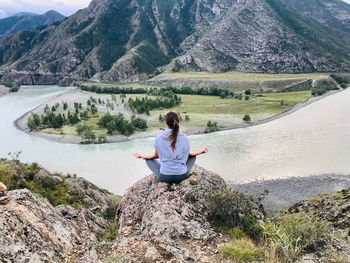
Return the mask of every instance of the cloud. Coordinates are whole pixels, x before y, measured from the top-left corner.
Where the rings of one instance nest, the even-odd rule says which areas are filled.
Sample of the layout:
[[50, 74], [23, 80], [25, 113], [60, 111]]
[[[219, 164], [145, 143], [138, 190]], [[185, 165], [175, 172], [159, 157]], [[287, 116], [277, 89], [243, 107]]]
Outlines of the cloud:
[[18, 12], [23, 12], [21, 11], [40, 13], [38, 14], [44, 13], [49, 10], [55, 10], [65, 15], [70, 15], [80, 9], [87, 7], [92, 0], [0, 0], [1, 4], [1, 9], [8, 14], [12, 14]]
[[6, 12], [5, 11], [0, 9], [0, 19], [4, 18], [8, 16]]

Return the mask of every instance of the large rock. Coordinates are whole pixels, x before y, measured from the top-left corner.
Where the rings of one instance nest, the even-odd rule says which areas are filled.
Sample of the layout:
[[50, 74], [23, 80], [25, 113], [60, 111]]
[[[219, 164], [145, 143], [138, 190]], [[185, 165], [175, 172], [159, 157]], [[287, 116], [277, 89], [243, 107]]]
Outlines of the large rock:
[[73, 250], [78, 247], [82, 247], [81, 256], [85, 262], [98, 262], [91, 258], [89, 259], [83, 256], [87, 253], [90, 254], [94, 246], [99, 240], [103, 232], [106, 225], [106, 221], [85, 209], [78, 211], [69, 207], [59, 206], [55, 208], [45, 200], [25, 189], [26, 190], [17, 190], [8, 192], [11, 201], [4, 205], [0, 205], [0, 256], [1, 262], [7, 263], [14, 262], [18, 263], [27, 262], [39, 263], [42, 262], [73, 262], [69, 258]]
[[197, 185], [190, 184], [189, 180], [185, 180], [178, 184], [173, 184], [161, 183], [152, 175], [143, 178], [130, 188], [128, 190], [124, 196], [118, 212], [117, 221], [119, 225], [119, 232], [117, 241], [115, 243], [115, 253], [130, 253], [134, 258], [135, 262], [185, 262], [189, 261], [194, 262], [213, 262], [211, 259], [215, 257], [216, 247], [215, 243], [220, 239], [218, 234], [212, 228], [206, 217], [206, 203], [205, 198], [208, 193], [226, 188], [226, 184], [224, 180], [216, 174], [199, 167], [195, 166], [192, 171], [190, 177], [196, 179], [198, 183]]

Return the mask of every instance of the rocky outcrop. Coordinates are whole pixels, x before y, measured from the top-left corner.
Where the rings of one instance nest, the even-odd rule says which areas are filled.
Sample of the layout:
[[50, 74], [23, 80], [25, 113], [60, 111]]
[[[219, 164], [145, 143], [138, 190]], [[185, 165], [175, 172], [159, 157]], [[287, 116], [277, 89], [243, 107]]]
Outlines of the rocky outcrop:
[[226, 185], [225, 181], [216, 174], [196, 166], [191, 173], [190, 178], [194, 179], [199, 183], [196, 185], [191, 184], [189, 180], [185, 180], [178, 184], [174, 184], [160, 183], [153, 175], [145, 177], [129, 188], [124, 196], [118, 212], [117, 221], [119, 228], [119, 232], [118, 237], [115, 243], [115, 254], [128, 253], [132, 255], [134, 262], [215, 262], [217, 258], [217, 245], [222, 239], [218, 233], [212, 228], [206, 217], [206, 204], [205, 197], [210, 192], [225, 189]]
[[299, 202], [291, 207], [288, 212], [294, 213], [305, 212], [313, 215], [328, 221], [333, 224], [334, 227], [340, 229], [346, 229], [350, 230], [350, 189], [349, 189], [334, 193], [328, 193], [317, 196], [305, 201]]
[[[16, 262], [17, 263], [28, 262], [32, 263], [37, 262], [50, 262], [54, 263], [67, 262], [71, 262], [69, 256], [78, 246], [80, 249], [78, 258], [84, 258], [85, 254], [93, 250], [93, 246], [100, 240], [107, 222], [102, 218], [95, 215], [86, 209], [78, 210], [62, 205], [54, 207], [47, 201], [32, 193], [26, 189], [10, 191], [8, 194], [10, 201], [4, 205], [0, 205], [0, 254], [1, 262], [8, 263]], [[96, 258], [91, 257], [84, 261], [93, 263], [97, 262]]]
[[[23, 188], [28, 188], [35, 192], [39, 192], [44, 198], [48, 198], [52, 204], [58, 204], [66, 202], [75, 207], [93, 208], [98, 211], [102, 212], [108, 208], [115, 206], [114, 196], [106, 190], [101, 189], [84, 179], [69, 175], [65, 176], [61, 174], [57, 174], [51, 173], [45, 169], [34, 163], [30, 165], [21, 163], [18, 161], [12, 160], [0, 159], [0, 165], [6, 168], [3, 175], [9, 183], [7, 184], [8, 190], [13, 190]], [[51, 196], [50, 191], [58, 190], [57, 196]]]

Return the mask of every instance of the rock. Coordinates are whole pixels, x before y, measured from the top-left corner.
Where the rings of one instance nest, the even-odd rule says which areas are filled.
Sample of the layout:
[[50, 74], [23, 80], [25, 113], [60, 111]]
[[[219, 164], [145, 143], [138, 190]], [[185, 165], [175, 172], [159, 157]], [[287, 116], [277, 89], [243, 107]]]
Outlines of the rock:
[[292, 213], [296, 213], [305, 212], [314, 215], [320, 218], [328, 221], [333, 224], [333, 226], [339, 229], [345, 229], [350, 228], [350, 207], [349, 203], [350, 197], [350, 189], [337, 192], [319, 195], [308, 200], [300, 202], [292, 206], [288, 211]]
[[9, 197], [7, 196], [4, 196], [0, 197], [0, 204], [3, 205], [7, 204], [9, 201]]
[[161, 258], [161, 257], [157, 249], [153, 246], [149, 247], [146, 251], [145, 255], [145, 259], [150, 261], [153, 262]]
[[1, 182], [0, 183], [0, 192], [4, 192], [8, 190], [7, 189], [6, 185]]
[[[1, 228], [0, 245], [0, 254], [1, 262], [14, 262], [18, 263], [31, 262], [49, 262], [53, 263], [68, 262], [79, 262], [78, 258], [83, 258], [87, 255], [93, 255], [94, 245], [99, 241], [102, 234], [107, 223], [104, 219], [95, 215], [86, 209], [78, 211], [70, 207], [60, 206], [55, 208], [48, 202], [26, 189], [22, 189], [8, 192], [11, 202], [0, 206], [0, 224]], [[76, 247], [80, 247], [79, 256], [76, 261], [66, 260]], [[63, 211], [68, 211], [65, 217]], [[98, 262], [93, 260], [83, 262]]]
[[160, 251], [163, 260], [167, 259], [171, 259], [182, 262], [187, 261], [204, 262], [202, 259], [204, 254], [209, 258], [213, 256], [205, 249], [203, 249], [204, 245], [220, 239], [206, 218], [206, 202], [205, 198], [208, 193], [226, 188], [226, 184], [224, 180], [216, 174], [199, 167], [195, 166], [190, 175], [190, 179], [195, 179], [199, 183], [196, 185], [191, 185], [189, 180], [185, 180], [178, 184], [167, 184], [161, 183], [152, 175], [145, 177], [129, 188], [124, 196], [118, 211], [117, 222], [119, 226], [119, 232], [115, 247], [116, 253], [121, 252], [125, 252], [134, 255], [136, 261], [141, 262], [146, 262], [146, 257], [155, 258], [159, 257], [155, 250]]
[[[47, 179], [46, 183], [52, 184], [57, 186], [61, 186], [64, 184], [68, 186], [68, 195], [69, 199], [73, 202], [77, 199], [82, 200], [86, 207], [100, 207], [100, 211], [107, 209], [116, 205], [116, 201], [112, 198], [112, 194], [105, 190], [99, 188], [93, 184], [87, 181], [82, 178], [71, 177], [67, 177], [56, 173], [51, 173], [45, 169], [38, 166], [38, 169], [35, 169], [36, 173], [31, 178], [26, 177], [23, 170], [30, 167], [30, 165], [10, 160], [2, 159], [4, 160], [0, 160], [0, 164], [5, 166], [9, 169], [18, 177], [17, 181], [23, 181], [23, 183], [33, 183], [40, 187], [40, 182]], [[0, 195], [1, 197], [1, 190]]]
[[91, 208], [92, 207], [98, 208], [97, 207], [101, 208], [101, 211], [106, 209], [107, 208], [112, 206], [115, 205], [115, 202], [108, 193], [107, 191], [103, 191], [91, 183], [87, 181], [82, 178], [67, 178], [64, 182], [68, 184], [69, 192], [70, 193], [78, 194], [81, 198], [83, 198], [85, 202], [90, 204]]

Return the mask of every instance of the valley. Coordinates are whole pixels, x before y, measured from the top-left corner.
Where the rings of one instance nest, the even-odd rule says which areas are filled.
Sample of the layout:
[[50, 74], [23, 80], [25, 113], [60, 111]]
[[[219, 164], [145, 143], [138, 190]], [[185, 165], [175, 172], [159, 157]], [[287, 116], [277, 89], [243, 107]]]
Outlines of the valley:
[[[182, 131], [188, 134], [197, 134], [246, 127], [265, 122], [287, 114], [292, 111], [297, 104], [299, 109], [304, 103], [315, 100], [312, 96], [320, 95], [329, 90], [339, 90], [338, 84], [326, 74], [262, 74], [231, 72], [221, 73], [187, 72], [183, 73], [161, 74], [160, 78], [169, 77], [176, 80], [186, 79], [191, 81], [197, 79], [210, 81], [223, 80], [233, 81], [232, 87], [219, 84], [209, 87], [197, 86], [193, 87], [185, 86], [157, 86], [151, 85], [147, 82], [136, 84], [114, 84], [84, 83], [77, 89], [56, 98], [27, 113], [15, 123], [19, 128], [34, 135], [65, 143], [98, 143], [115, 142], [157, 135], [164, 126], [164, 116], [167, 111], [174, 111], [180, 114]], [[120, 113], [126, 121], [136, 117], [147, 123], [142, 128], [134, 127], [128, 132], [122, 127], [109, 130], [99, 124], [102, 117], [107, 113], [116, 116]], [[47, 123], [39, 123], [41, 119], [49, 114], [55, 116], [62, 115], [57, 126]], [[87, 138], [77, 129], [81, 124], [89, 128], [90, 137]], [[33, 116], [37, 118], [38, 125], [33, 126]], [[315, 92], [321, 89], [326, 89], [320, 93]], [[175, 101], [170, 104], [168, 103], [175, 97]], [[156, 101], [153, 106], [147, 105]], [[72, 120], [74, 113], [76, 120]], [[28, 117], [31, 123], [28, 125]], [[130, 104], [132, 100], [134, 104]]]

